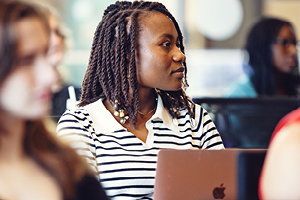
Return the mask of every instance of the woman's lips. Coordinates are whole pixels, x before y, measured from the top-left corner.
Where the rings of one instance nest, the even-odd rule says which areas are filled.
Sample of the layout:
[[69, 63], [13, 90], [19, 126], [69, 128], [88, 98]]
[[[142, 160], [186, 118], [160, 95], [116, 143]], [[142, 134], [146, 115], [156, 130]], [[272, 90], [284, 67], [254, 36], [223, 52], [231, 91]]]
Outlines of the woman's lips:
[[184, 72], [185, 68], [183, 67], [181, 67], [179, 68], [171, 73], [173, 73], [173, 74], [179, 78], [183, 78], [184, 76]]
[[41, 92], [37, 95], [37, 99], [42, 100], [51, 100], [52, 96], [52, 93], [47, 91], [43, 91], [45, 92]]

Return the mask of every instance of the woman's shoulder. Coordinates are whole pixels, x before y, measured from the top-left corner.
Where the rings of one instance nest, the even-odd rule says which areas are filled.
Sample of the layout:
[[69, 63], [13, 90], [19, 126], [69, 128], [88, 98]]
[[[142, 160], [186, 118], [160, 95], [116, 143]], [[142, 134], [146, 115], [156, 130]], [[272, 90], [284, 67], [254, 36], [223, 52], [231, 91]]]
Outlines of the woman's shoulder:
[[83, 127], [90, 127], [90, 125], [92, 122], [90, 114], [87, 109], [83, 108], [85, 107], [79, 107], [81, 108], [76, 107], [76, 108], [68, 110], [65, 111], [62, 115], [58, 121], [56, 129], [57, 133], [60, 135], [64, 133], [68, 133], [74, 131], [74, 129], [83, 130]]
[[99, 100], [84, 106], [80, 107], [76, 107], [72, 109], [68, 110], [65, 111], [61, 117], [61, 119], [64, 118], [75, 118], [79, 119], [84, 120], [91, 115], [92, 112], [96, 111], [100, 113], [99, 110], [103, 110], [103, 106], [104, 107], [102, 102], [100, 98]]
[[58, 122], [59, 123], [61, 123], [62, 120], [67, 120], [74, 119], [78, 120], [83, 121], [87, 118], [88, 115], [89, 117], [89, 111], [84, 108], [76, 108], [68, 110], [67, 110], [63, 113]]
[[[193, 110], [192, 110], [194, 114], [194, 117], [190, 116], [190, 114], [188, 110], [186, 109], [184, 109], [180, 111], [180, 115], [179, 119], [187, 120], [191, 120], [191, 122], [192, 122], [196, 121], [196, 125], [197, 124], [202, 121], [204, 120], [205, 116], [209, 115], [208, 114], [208, 112], [200, 105], [196, 103], [194, 103]], [[195, 123], [191, 123], [193, 124]]]

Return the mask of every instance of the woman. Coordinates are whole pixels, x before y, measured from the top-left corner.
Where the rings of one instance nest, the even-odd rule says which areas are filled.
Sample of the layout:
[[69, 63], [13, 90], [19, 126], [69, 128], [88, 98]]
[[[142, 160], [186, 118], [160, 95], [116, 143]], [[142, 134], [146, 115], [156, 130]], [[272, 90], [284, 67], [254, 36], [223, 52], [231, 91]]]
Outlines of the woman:
[[271, 96], [296, 96], [298, 92], [298, 88], [300, 83], [299, 79], [297, 52], [297, 40], [294, 28], [290, 22], [275, 18], [263, 18], [254, 25], [249, 32], [245, 48], [247, 55], [247, 64], [244, 66], [245, 74], [241, 77], [228, 88], [225, 93], [225, 97], [246, 97], [250, 98], [254, 97]]
[[11, 0], [1, 0], [0, 6], [0, 119], [0, 199], [86, 199], [107, 199], [105, 194], [98, 182], [85, 164], [72, 149], [60, 142], [47, 128], [43, 120], [51, 108], [51, 88], [57, 78], [56, 70], [49, 62], [47, 55], [49, 46], [50, 32], [48, 21], [40, 9], [30, 4]]
[[185, 149], [223, 149], [222, 140], [207, 112], [198, 105], [194, 104], [186, 95], [184, 90], [187, 85], [186, 78], [186, 66], [182, 34], [176, 21], [163, 4], [156, 2], [136, 1], [132, 2], [124, 1], [119, 1], [107, 7], [95, 33], [89, 63], [82, 86], [82, 95], [78, 109], [66, 111], [60, 120], [57, 129], [59, 135], [72, 141], [79, 154], [83, 155], [99, 175], [101, 182], [109, 197], [113, 199], [152, 199], [158, 150], [162, 148]]

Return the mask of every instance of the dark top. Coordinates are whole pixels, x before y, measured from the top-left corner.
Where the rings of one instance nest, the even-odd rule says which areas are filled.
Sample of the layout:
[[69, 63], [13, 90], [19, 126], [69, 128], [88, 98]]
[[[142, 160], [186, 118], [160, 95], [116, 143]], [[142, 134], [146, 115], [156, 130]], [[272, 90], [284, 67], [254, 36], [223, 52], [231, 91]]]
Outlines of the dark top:
[[[88, 174], [86, 174], [78, 184], [76, 188], [75, 195], [75, 196], [72, 200], [107, 200], [109, 199], [106, 194], [100, 183], [96, 178], [95, 176]], [[71, 200], [72, 199], [65, 199], [67, 200]]]

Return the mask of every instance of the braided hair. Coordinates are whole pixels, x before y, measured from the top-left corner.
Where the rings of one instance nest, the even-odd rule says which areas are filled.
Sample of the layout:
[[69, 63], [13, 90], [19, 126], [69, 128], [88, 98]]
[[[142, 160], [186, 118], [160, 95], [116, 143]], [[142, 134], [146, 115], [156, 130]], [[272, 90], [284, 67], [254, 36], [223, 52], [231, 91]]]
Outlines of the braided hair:
[[[95, 32], [91, 50], [89, 63], [82, 85], [82, 93], [79, 105], [81, 107], [96, 101], [101, 98], [106, 98], [112, 102], [118, 101], [118, 104], [128, 112], [129, 119], [131, 124], [136, 125], [139, 107], [136, 68], [136, 52], [138, 47], [137, 40], [139, 32], [139, 17], [142, 13], [153, 12], [159, 12], [165, 15], [172, 20], [178, 33], [181, 50], [184, 54], [183, 35], [176, 20], [163, 4], [157, 2], [139, 1], [130, 2], [128, 1], [119, 1], [108, 6]], [[182, 88], [178, 91], [166, 91], [155, 88], [156, 92], [162, 97], [163, 103], [172, 117], [177, 118], [179, 114], [178, 110], [187, 109], [191, 117], [195, 117], [193, 109], [194, 105], [190, 98], [185, 93], [185, 89], [188, 85], [186, 78], [187, 71], [185, 62], [184, 61], [185, 73], [184, 79], [182, 82]], [[129, 97], [129, 86], [133, 92], [133, 97]]]

